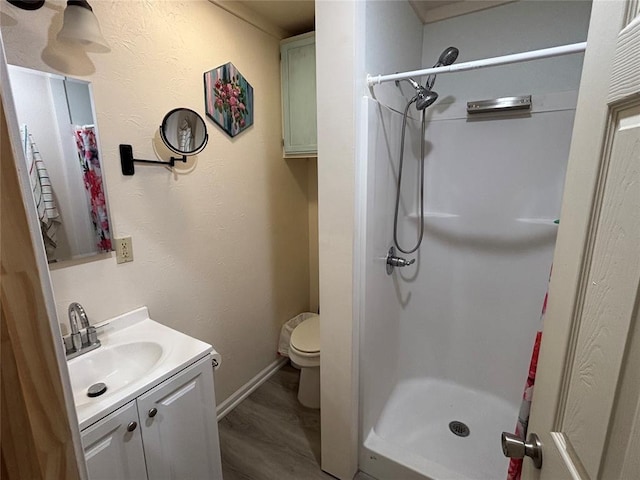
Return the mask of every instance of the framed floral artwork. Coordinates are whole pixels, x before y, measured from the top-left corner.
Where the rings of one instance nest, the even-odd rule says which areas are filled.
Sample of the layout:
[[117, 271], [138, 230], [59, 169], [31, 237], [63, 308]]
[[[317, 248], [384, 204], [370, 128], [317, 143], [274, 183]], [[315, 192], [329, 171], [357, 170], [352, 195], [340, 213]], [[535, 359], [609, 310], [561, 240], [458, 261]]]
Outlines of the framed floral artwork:
[[204, 73], [205, 105], [206, 115], [227, 133], [230, 137], [234, 137], [249, 127], [253, 124], [253, 88], [232, 63], [227, 63]]

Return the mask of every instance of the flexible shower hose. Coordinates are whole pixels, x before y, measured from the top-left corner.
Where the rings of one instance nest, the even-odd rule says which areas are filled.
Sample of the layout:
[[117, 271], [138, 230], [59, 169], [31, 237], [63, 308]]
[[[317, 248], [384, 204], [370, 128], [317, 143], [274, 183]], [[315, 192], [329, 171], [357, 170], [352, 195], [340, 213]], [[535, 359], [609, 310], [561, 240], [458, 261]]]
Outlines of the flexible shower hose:
[[404, 149], [405, 133], [409, 107], [418, 99], [415, 97], [407, 103], [404, 113], [401, 135], [401, 139], [397, 187], [395, 207], [393, 236], [395, 245], [398, 250], [405, 254], [411, 254], [418, 250], [422, 242], [424, 230], [424, 168], [425, 146], [425, 109], [422, 110], [421, 125], [421, 142], [419, 166], [420, 184], [420, 194], [419, 201], [420, 205], [419, 232], [417, 243], [412, 249], [405, 249], [400, 246], [398, 239], [398, 217], [401, 189], [404, 158]]

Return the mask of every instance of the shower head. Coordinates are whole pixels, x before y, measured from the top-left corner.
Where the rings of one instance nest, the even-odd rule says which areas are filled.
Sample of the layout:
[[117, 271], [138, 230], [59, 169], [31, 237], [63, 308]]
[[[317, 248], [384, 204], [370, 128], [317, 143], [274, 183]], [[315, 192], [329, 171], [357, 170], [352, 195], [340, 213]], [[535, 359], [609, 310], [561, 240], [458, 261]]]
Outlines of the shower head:
[[[411, 101], [411, 103], [415, 102], [417, 110], [423, 110], [435, 102], [439, 95], [435, 92], [422, 86], [412, 78], [407, 78], [402, 80], [404, 80], [411, 84], [414, 89], [416, 90], [416, 94]], [[397, 86], [400, 81], [396, 81]]]
[[436, 101], [438, 97], [438, 93], [434, 91], [425, 89], [424, 87], [420, 87], [420, 90], [416, 96], [416, 109], [420, 111], [423, 110], [431, 105]]
[[454, 47], [447, 47], [441, 54], [438, 61], [434, 67], [441, 66], [448, 66], [454, 63], [457, 58], [459, 54], [459, 50]]
[[[438, 60], [434, 65], [433, 68], [444, 66], [448, 66], [454, 63], [458, 56], [459, 52], [458, 48], [452, 47], [447, 47], [441, 54]], [[429, 75], [426, 82], [426, 89], [431, 90], [435, 82], [436, 75]]]

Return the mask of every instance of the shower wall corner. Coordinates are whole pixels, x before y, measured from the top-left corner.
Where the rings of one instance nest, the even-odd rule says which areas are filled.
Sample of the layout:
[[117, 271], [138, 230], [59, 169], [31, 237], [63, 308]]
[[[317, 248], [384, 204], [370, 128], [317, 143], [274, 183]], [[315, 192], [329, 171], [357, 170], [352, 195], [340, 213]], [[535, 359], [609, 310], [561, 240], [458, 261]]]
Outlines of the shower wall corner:
[[[391, 242], [389, 226], [392, 219], [390, 203], [394, 189], [394, 174], [389, 170], [398, 146], [396, 132], [399, 128], [400, 116], [380, 106], [387, 104], [401, 109], [406, 102], [405, 92], [391, 82], [368, 91], [361, 105], [361, 137], [359, 143], [361, 150], [360, 161], [362, 166], [357, 175], [360, 185], [357, 206], [358, 227], [362, 233], [360, 242], [356, 243], [356, 257], [360, 263], [361, 281], [358, 301], [360, 305], [359, 357], [360, 367], [360, 434], [363, 442], [371, 430], [393, 388], [396, 375], [396, 363], [400, 353], [393, 350], [398, 341], [394, 340], [402, 307], [393, 291], [391, 277], [386, 276], [384, 259]], [[423, 27], [408, 1], [365, 1], [365, 41], [364, 56], [366, 73], [373, 73], [408, 70], [421, 64]]]

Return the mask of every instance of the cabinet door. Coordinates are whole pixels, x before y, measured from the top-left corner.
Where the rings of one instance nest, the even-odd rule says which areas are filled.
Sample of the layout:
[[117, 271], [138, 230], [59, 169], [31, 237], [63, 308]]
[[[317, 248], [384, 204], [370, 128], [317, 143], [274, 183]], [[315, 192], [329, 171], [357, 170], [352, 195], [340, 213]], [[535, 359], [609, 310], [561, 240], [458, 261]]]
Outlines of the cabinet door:
[[222, 480], [218, 433], [215, 406], [212, 361], [207, 357], [181, 372], [138, 398], [138, 409], [142, 425], [142, 433], [149, 480], [171, 479], [176, 480], [195, 479]]
[[90, 480], [147, 480], [147, 475], [136, 402], [132, 401], [83, 431], [81, 437]]
[[303, 38], [281, 44], [284, 139], [284, 153], [292, 155], [313, 154], [317, 153], [316, 85], [315, 44], [315, 35], [304, 35]]

